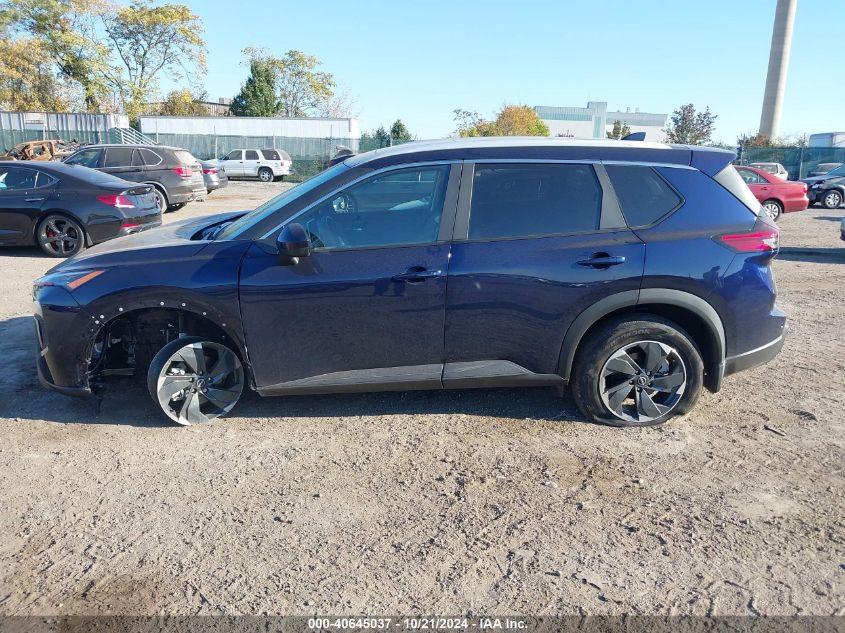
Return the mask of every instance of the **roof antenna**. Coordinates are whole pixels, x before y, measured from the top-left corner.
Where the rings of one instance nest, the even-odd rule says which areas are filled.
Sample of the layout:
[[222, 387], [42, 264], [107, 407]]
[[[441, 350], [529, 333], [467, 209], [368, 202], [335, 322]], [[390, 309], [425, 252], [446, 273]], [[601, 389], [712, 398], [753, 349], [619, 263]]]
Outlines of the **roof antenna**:
[[642, 132], [634, 132], [627, 135], [620, 140], [627, 141], [644, 141], [645, 139], [646, 133], [641, 131]]

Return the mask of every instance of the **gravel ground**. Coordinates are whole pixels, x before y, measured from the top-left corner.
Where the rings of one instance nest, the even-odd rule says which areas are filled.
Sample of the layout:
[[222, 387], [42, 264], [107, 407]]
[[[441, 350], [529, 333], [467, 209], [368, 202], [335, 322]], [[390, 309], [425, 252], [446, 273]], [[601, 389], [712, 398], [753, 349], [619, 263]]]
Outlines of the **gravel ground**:
[[[231, 417], [205, 427], [177, 428], [166, 423], [141, 389], [107, 398], [98, 417], [90, 404], [40, 389], [35, 375], [29, 301], [31, 281], [55, 263], [29, 248], [0, 251], [4, 274], [0, 286], [0, 478], [0, 614], [308, 614], [312, 613], [685, 614], [845, 614], [845, 433], [845, 366], [841, 330], [845, 308], [845, 252], [837, 223], [845, 211], [815, 208], [781, 218], [783, 252], [775, 263], [781, 306], [791, 315], [787, 346], [772, 364], [729, 378], [720, 394], [705, 393], [693, 413], [659, 428], [620, 430], [584, 424], [571, 402], [546, 389], [399, 393], [262, 399], [248, 396]], [[289, 185], [239, 182], [169, 216], [165, 220], [251, 206]]]

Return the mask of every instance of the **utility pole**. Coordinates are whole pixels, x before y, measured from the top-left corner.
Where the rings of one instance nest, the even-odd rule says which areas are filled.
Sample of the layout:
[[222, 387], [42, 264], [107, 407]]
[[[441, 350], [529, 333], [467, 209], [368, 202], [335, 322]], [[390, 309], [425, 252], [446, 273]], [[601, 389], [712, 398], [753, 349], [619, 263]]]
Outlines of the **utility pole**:
[[778, 137], [783, 99], [785, 90], [795, 16], [797, 5], [797, 0], [777, 0], [777, 4], [772, 34], [770, 54], [759, 131], [760, 135], [769, 139]]

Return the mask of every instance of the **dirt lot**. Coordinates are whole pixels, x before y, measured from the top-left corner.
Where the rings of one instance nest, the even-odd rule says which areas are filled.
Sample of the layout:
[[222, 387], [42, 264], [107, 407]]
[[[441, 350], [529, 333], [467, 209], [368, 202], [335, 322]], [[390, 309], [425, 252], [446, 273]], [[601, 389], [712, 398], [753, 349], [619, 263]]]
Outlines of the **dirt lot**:
[[[29, 282], [55, 264], [31, 248], [0, 251], [3, 274], [0, 283], [0, 535], [0, 614], [474, 613], [845, 614], [845, 366], [842, 324], [845, 313], [845, 243], [839, 242], [839, 212], [815, 208], [780, 220], [785, 251], [775, 263], [782, 306], [791, 316], [789, 341], [775, 363], [728, 379], [721, 394], [704, 393], [696, 411], [661, 428], [622, 431], [583, 423], [571, 403], [548, 390], [399, 393], [266, 399], [248, 396], [231, 417], [205, 427], [178, 428], [167, 423], [141, 390], [107, 398], [99, 418], [91, 406], [41, 389], [34, 372]], [[234, 183], [228, 188], [165, 219], [252, 206], [286, 184]]]

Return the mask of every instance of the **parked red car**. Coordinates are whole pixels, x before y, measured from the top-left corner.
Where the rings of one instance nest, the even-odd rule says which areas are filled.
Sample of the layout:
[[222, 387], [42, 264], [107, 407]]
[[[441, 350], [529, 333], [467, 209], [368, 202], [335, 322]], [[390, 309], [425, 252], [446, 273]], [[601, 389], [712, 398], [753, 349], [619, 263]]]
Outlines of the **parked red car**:
[[783, 180], [761, 169], [747, 166], [736, 166], [737, 170], [755, 196], [760, 202], [767, 213], [773, 220], [777, 220], [781, 213], [799, 211], [807, 209], [809, 205], [807, 194], [808, 189], [806, 184], [801, 182]]

